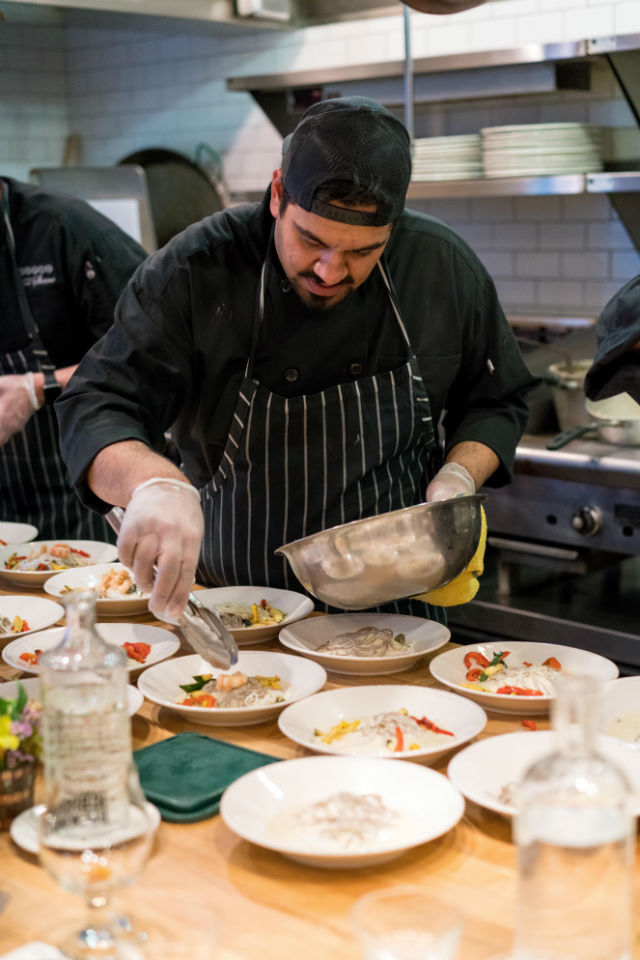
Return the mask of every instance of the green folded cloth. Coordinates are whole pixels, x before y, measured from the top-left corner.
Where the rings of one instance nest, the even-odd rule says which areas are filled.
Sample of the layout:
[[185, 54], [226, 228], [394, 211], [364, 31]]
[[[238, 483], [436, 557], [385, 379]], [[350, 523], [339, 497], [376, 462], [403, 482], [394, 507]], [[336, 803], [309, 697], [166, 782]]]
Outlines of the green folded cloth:
[[244, 774], [256, 768], [275, 762], [280, 759], [192, 732], [184, 732], [133, 752], [133, 757], [138, 769], [141, 786], [148, 800], [157, 806], [164, 821], [187, 823], [205, 819], [218, 813], [221, 796], [227, 786]]

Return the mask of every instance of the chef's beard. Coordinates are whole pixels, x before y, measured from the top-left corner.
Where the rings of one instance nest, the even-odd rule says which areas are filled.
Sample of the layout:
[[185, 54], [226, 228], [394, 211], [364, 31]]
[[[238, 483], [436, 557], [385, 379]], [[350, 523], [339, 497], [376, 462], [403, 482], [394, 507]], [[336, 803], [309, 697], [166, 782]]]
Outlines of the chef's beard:
[[301, 281], [305, 278], [314, 279], [316, 283], [321, 282], [317, 276], [313, 271], [307, 271], [296, 275], [294, 282], [290, 281], [294, 290], [303, 303], [310, 309], [320, 311], [327, 310], [343, 301], [352, 293], [355, 288], [355, 282], [349, 274], [340, 284], [341, 289], [336, 295], [329, 297], [325, 297], [313, 293], [305, 287]]

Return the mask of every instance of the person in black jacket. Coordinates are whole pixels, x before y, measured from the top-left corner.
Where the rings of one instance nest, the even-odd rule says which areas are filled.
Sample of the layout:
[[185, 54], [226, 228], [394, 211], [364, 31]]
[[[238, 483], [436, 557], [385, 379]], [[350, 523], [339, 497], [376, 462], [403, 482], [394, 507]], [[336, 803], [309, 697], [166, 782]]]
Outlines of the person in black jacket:
[[0, 285], [2, 308], [0, 328], [0, 520], [31, 523], [38, 528], [40, 539], [63, 538], [113, 539], [104, 519], [84, 508], [67, 479], [58, 448], [58, 430], [52, 404], [65, 386], [85, 352], [110, 328], [117, 299], [130, 276], [147, 255], [141, 246], [87, 203], [75, 198], [47, 193], [35, 186], [7, 178], [0, 180]]
[[606, 305], [596, 321], [596, 329], [598, 344], [597, 353], [585, 379], [585, 394], [591, 400], [601, 400], [626, 392], [640, 404], [640, 275], [624, 285]]
[[[174, 620], [184, 605], [198, 565], [198, 580], [211, 585], [250, 584], [299, 589], [283, 558], [273, 554], [281, 544], [342, 523], [431, 500], [472, 493], [484, 483], [507, 483], [527, 414], [524, 395], [535, 383], [524, 363], [486, 270], [464, 241], [437, 219], [403, 209], [411, 171], [410, 140], [402, 122], [373, 100], [356, 97], [324, 101], [308, 108], [288, 143], [262, 202], [226, 209], [191, 226], [148, 259], [132, 278], [119, 302], [114, 326], [83, 360], [68, 391], [57, 403], [65, 461], [84, 503], [106, 513], [111, 503], [127, 507], [118, 543], [121, 560], [133, 567], [138, 584], [153, 591], [149, 606], [158, 615]], [[439, 619], [444, 612], [412, 600], [396, 602], [392, 610]], [[165, 458], [164, 431], [170, 426], [182, 458], [182, 472]]]

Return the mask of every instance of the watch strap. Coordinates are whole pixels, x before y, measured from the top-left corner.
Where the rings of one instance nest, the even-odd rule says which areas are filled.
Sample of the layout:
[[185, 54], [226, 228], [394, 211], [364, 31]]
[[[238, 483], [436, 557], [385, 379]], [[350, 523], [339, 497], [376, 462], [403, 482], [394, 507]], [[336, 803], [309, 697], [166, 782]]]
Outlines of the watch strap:
[[45, 404], [49, 405], [53, 404], [62, 391], [62, 389], [55, 376], [54, 370], [51, 369], [44, 372], [44, 384], [43, 388], [44, 392]]

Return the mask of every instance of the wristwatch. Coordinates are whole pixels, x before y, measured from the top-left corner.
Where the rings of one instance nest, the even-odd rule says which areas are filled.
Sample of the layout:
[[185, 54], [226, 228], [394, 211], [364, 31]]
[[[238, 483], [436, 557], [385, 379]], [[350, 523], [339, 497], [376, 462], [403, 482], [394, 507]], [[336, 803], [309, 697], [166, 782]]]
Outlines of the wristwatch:
[[44, 384], [43, 388], [44, 394], [44, 401], [45, 405], [52, 405], [57, 398], [61, 394], [62, 389], [56, 378], [53, 370], [48, 370], [44, 375]]

